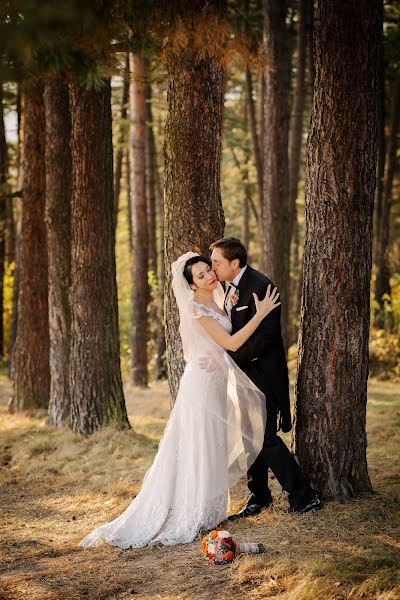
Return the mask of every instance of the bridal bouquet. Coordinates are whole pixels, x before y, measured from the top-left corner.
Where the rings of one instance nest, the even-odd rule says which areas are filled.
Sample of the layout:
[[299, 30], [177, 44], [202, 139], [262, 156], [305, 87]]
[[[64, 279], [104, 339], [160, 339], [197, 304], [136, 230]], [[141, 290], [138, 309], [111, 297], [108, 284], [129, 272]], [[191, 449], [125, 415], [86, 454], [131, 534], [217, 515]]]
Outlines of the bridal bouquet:
[[233, 561], [238, 554], [247, 553], [264, 553], [265, 551], [263, 544], [251, 543], [238, 543], [233, 540], [229, 532], [218, 529], [209, 532], [202, 540], [202, 553], [209, 559], [209, 563], [220, 565], [226, 564]]

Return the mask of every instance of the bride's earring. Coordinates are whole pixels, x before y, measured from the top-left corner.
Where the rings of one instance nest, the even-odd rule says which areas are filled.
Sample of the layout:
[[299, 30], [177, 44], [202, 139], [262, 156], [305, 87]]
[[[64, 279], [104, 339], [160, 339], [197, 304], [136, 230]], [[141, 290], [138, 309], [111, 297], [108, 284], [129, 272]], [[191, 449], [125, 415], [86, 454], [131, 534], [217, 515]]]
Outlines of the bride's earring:
[[194, 287], [190, 286], [191, 289], [194, 293], [196, 291], [197, 287], [197, 286]]

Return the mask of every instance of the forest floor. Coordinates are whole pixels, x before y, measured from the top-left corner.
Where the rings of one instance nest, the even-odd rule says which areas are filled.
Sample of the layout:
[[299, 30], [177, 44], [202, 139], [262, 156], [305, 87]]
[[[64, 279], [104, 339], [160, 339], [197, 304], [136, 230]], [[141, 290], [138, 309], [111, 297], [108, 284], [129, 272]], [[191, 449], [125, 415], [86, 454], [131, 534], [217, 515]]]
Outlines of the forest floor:
[[[148, 390], [126, 389], [128, 410], [133, 429], [125, 432], [104, 431], [87, 438], [78, 437], [68, 431], [46, 427], [44, 413], [9, 415], [6, 407], [11, 387], [5, 376], [0, 376], [0, 497], [2, 516], [0, 523], [0, 600], [82, 599], [193, 600], [206, 598], [231, 599], [257, 599], [275, 597], [286, 600], [376, 599], [391, 600], [400, 599], [400, 476], [399, 459], [400, 437], [400, 383], [370, 381], [368, 408], [369, 470], [375, 493], [352, 501], [327, 503], [320, 512], [297, 517], [287, 514], [287, 503], [276, 482], [272, 481], [275, 508], [266, 510], [259, 516], [228, 526], [237, 541], [262, 542], [266, 548], [265, 555], [241, 557], [231, 565], [211, 566], [200, 554], [200, 536], [191, 544], [167, 548], [158, 546], [139, 550], [121, 550], [105, 545], [83, 551], [77, 543], [95, 527], [117, 516], [139, 490], [142, 477], [153, 458], [169, 412], [167, 383], [154, 384]], [[241, 484], [232, 492], [233, 510], [240, 507], [246, 494], [245, 484]]]

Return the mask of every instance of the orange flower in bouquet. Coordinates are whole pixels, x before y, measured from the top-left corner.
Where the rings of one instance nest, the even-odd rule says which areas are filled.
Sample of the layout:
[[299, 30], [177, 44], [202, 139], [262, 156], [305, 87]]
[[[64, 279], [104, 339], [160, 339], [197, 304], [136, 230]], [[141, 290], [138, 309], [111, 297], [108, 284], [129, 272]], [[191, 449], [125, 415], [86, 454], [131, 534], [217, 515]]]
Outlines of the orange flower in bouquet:
[[206, 536], [203, 537], [201, 544], [203, 554], [209, 559], [209, 563], [217, 565], [222, 565], [232, 562], [239, 554], [247, 552], [252, 553], [262, 553], [266, 550], [262, 544], [250, 543], [236, 543], [229, 532], [219, 529], [210, 531]]

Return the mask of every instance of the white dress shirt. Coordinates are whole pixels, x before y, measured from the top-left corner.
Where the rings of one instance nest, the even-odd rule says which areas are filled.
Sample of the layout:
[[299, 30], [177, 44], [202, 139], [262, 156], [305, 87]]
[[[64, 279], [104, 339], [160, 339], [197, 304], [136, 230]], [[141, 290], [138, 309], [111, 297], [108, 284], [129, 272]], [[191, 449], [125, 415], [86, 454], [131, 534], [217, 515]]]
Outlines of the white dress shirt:
[[230, 296], [234, 294], [245, 271], [248, 265], [245, 265], [240, 271], [234, 279], [229, 283], [226, 294], [224, 304], [227, 314], [231, 317], [232, 304]]

